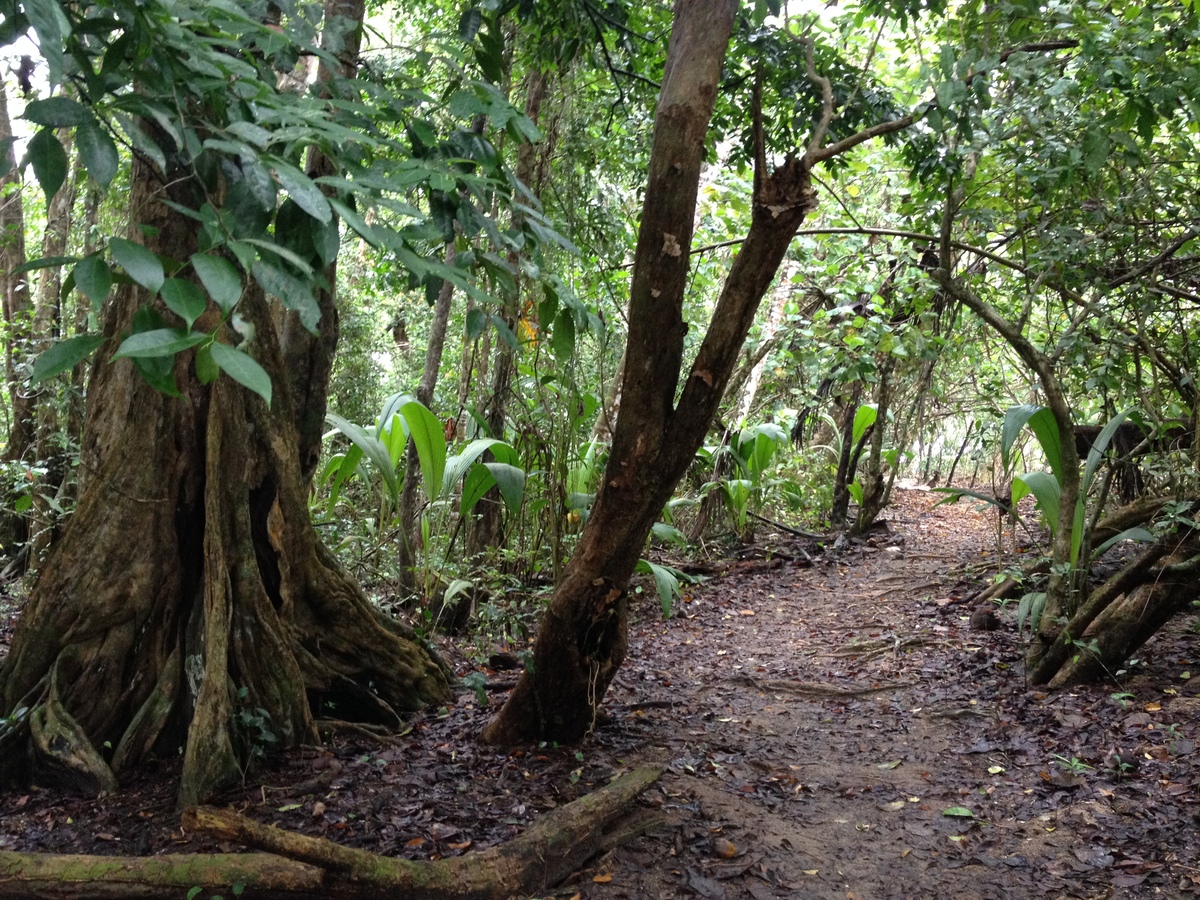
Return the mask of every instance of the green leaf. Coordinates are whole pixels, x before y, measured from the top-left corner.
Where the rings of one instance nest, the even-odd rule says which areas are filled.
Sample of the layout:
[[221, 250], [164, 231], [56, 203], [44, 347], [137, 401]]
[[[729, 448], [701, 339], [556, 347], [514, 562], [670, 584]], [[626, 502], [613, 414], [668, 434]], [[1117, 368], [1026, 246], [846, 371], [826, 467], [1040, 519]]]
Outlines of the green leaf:
[[243, 351], [228, 345], [214, 342], [211, 346], [212, 360], [228, 375], [235, 381], [261, 396], [269, 408], [272, 400], [272, 387], [270, 378], [260, 364]]
[[1011, 467], [1010, 451], [1022, 428], [1028, 424], [1035, 434], [1053, 472], [1061, 480], [1062, 465], [1061, 442], [1057, 423], [1049, 409], [1037, 405], [1024, 404], [1012, 407], [1006, 411], [1002, 432], [1002, 461], [1006, 471]]
[[876, 422], [878, 413], [876, 407], [871, 404], [864, 404], [858, 408], [855, 414], [852, 429], [852, 444], [857, 445], [862, 439], [868, 428]]
[[409, 434], [416, 447], [422, 473], [423, 485], [427, 497], [432, 501], [440, 496], [446, 464], [447, 446], [441, 422], [422, 404], [414, 400], [404, 404], [400, 410], [409, 428]]
[[159, 328], [133, 334], [124, 340], [112, 358], [137, 358], [168, 357], [197, 345], [210, 336], [206, 334], [196, 332], [188, 333], [176, 328]]
[[640, 559], [634, 568], [636, 572], [651, 574], [654, 580], [664, 618], [670, 618], [674, 601], [680, 594], [680, 577], [682, 573], [672, 567], [655, 564], [645, 559]]
[[482, 463], [473, 463], [469, 469], [464, 479], [460, 503], [460, 514], [464, 516], [468, 515], [487, 492], [496, 483], [494, 475]]
[[951, 807], [944, 810], [942, 814], [943, 816], [965, 818], [974, 818], [973, 812], [964, 807]]
[[38, 125], [56, 128], [77, 126], [94, 121], [91, 112], [76, 100], [63, 96], [57, 96], [45, 99], [32, 101], [25, 106], [24, 118]]
[[569, 310], [563, 309], [559, 313], [555, 320], [551, 341], [551, 348], [555, 356], [560, 362], [565, 362], [574, 354], [576, 337], [574, 320]]
[[1033, 494], [1044, 517], [1048, 528], [1052, 535], [1057, 533], [1058, 525], [1059, 503], [1061, 491], [1059, 482], [1052, 474], [1044, 472], [1028, 472], [1014, 479], [1013, 487], [1014, 507], [1020, 498], [1017, 494], [1017, 483], [1023, 485], [1027, 492]]
[[468, 340], [474, 341], [481, 335], [488, 322], [488, 317], [484, 310], [474, 307], [468, 311], [466, 318], [466, 335]]
[[279, 161], [273, 161], [275, 173], [280, 183], [297, 205], [314, 218], [323, 223], [330, 222], [332, 215], [330, 205], [315, 183], [299, 169]]
[[65, 30], [69, 31], [70, 27], [57, 0], [27, 0], [22, 4], [26, 15], [37, 36], [38, 47], [48, 66], [49, 82], [52, 87], [61, 83], [64, 65], [63, 35]]
[[64, 182], [68, 171], [69, 161], [65, 151], [52, 129], [45, 128], [38, 131], [28, 143], [26, 159], [32, 164], [35, 176], [45, 195], [47, 207]]
[[114, 238], [109, 240], [109, 249], [114, 259], [133, 280], [144, 287], [152, 293], [157, 293], [165, 280], [163, 265], [156, 255], [143, 246], [121, 238]]
[[210, 343], [203, 346], [198, 350], [195, 359], [195, 366], [197, 377], [201, 384], [208, 384], [216, 380], [220, 373], [220, 369], [211, 355], [214, 344]]
[[196, 254], [191, 257], [191, 264], [209, 296], [227, 315], [240, 299], [242, 292], [242, 282], [241, 275], [233, 264], [221, 257], [205, 254]]
[[1107, 550], [1117, 543], [1127, 540], [1149, 543], [1155, 540], [1154, 534], [1142, 526], [1129, 528], [1123, 531], [1104, 542], [1092, 552], [1092, 558], [1096, 559], [1103, 555]]
[[1079, 488], [1082, 495], [1087, 493], [1095, 474], [1101, 463], [1113, 437], [1128, 417], [1133, 412], [1132, 408], [1115, 415], [1105, 426], [1092, 444], [1087, 455], [1084, 476]]
[[119, 154], [115, 143], [107, 131], [94, 121], [90, 119], [78, 126], [76, 133], [76, 145], [82, 162], [92, 179], [103, 188], [108, 188], [117, 173], [119, 165]]
[[339, 431], [363, 452], [380, 474], [389, 500], [393, 507], [399, 502], [399, 484], [388, 450], [378, 438], [369, 434], [359, 426], [333, 413], [327, 413], [326, 421]]
[[88, 356], [104, 342], [104, 336], [96, 334], [85, 334], [73, 337], [52, 346], [38, 356], [33, 366], [32, 381], [37, 383], [72, 368]]
[[74, 268], [73, 273], [76, 286], [88, 299], [94, 312], [98, 312], [107, 297], [112, 285], [112, 275], [110, 270], [99, 254], [94, 254], [79, 261]]
[[160, 293], [167, 307], [184, 319], [188, 330], [206, 309], [207, 299], [200, 287], [189, 281], [177, 278], [170, 278], [163, 283]]
[[478, 32], [482, 22], [482, 13], [478, 6], [464, 10], [460, 17], [458, 25], [458, 29], [459, 37], [465, 42], [470, 43]]
[[519, 512], [523, 499], [526, 476], [525, 470], [518, 466], [496, 461], [490, 461], [482, 464], [493, 476], [510, 515], [515, 515]]
[[294, 276], [280, 267], [259, 259], [253, 263], [252, 270], [253, 276], [267, 293], [280, 299], [284, 306], [298, 312], [303, 326], [311, 332], [315, 333], [320, 316], [320, 311], [309, 285]]

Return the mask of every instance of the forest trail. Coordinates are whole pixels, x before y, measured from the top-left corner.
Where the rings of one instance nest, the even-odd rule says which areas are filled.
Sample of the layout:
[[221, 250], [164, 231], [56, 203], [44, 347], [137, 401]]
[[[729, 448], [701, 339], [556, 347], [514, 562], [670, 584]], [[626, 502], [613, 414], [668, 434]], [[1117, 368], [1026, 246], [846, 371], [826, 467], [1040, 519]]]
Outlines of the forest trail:
[[[641, 802], [660, 822], [645, 835], [595, 861], [551, 896], [584, 900], [686, 898], [892, 898], [1177, 897], [1200, 893], [1196, 736], [1200, 723], [1200, 683], [1192, 687], [1196, 636], [1182, 620], [1153, 639], [1132, 674], [1106, 685], [1047, 695], [1024, 685], [1014, 605], [1002, 611], [999, 631], [972, 632], [963, 598], [977, 587], [961, 573], [983, 572], [995, 557], [993, 519], [968, 503], [934, 508], [938, 494], [902, 490], [886, 531], [824, 554], [811, 543], [775, 543], [771, 558], [727, 563], [664, 623], [651, 596], [637, 600], [628, 660], [605, 700], [606, 719], [582, 746], [497, 753], [472, 740], [501, 697], [507, 673], [491, 673], [488, 710], [468, 691], [452, 706], [413, 720], [410, 733], [389, 742], [343, 735], [326, 748], [298, 751], [220, 798], [255, 818], [387, 853], [423, 858], [464, 853], [505, 840], [549, 807], [562, 804], [638, 762], [661, 761], [668, 771]], [[81, 801], [42, 791], [0, 795], [0, 848], [103, 853], [145, 853], [216, 848], [180, 832], [169, 789], [172, 760], [142, 771], [117, 798]], [[1113, 750], [1136, 762], [1136, 771], [1115, 771]]]

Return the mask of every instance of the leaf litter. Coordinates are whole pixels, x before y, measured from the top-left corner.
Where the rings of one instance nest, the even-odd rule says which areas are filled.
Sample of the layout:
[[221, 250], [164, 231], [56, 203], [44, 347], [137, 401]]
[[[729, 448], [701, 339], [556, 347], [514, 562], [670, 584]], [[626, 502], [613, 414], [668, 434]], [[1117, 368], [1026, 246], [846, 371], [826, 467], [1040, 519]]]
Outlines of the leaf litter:
[[[788, 535], [767, 536], [694, 589], [667, 623], [650, 596], [635, 597], [628, 659], [606, 697], [604, 718], [591, 738], [573, 747], [528, 747], [506, 752], [477, 745], [475, 735], [502, 701], [511, 676], [487, 669], [486, 707], [466, 688], [453, 705], [410, 718], [403, 736], [382, 742], [362, 733], [334, 734], [325, 746], [301, 748], [276, 758], [216, 799], [264, 822], [386, 854], [429, 860], [484, 849], [517, 835], [541, 813], [578, 798], [636, 762], [665, 762], [666, 774], [639, 802], [657, 822], [648, 833], [595, 859], [549, 896], [560, 898], [726, 898], [730, 900], [803, 897], [1130, 898], [1200, 895], [1196, 737], [1200, 732], [1200, 660], [1190, 622], [1179, 619], [1153, 639], [1118, 681], [1052, 693], [1025, 684], [1015, 608], [997, 609], [999, 629], [971, 631], [967, 598], [998, 568], [991, 517], [966, 505], [934, 507], [935, 495], [900, 490], [886, 527], [834, 549]], [[0, 849], [113, 855], [236, 849], [181, 831], [172, 793], [179, 761], [166, 758], [130, 774], [118, 795], [96, 800], [38, 788], [0, 793]], [[6, 651], [20, 603], [0, 599], [0, 656]], [[477, 668], [446, 644], [463, 677]]]

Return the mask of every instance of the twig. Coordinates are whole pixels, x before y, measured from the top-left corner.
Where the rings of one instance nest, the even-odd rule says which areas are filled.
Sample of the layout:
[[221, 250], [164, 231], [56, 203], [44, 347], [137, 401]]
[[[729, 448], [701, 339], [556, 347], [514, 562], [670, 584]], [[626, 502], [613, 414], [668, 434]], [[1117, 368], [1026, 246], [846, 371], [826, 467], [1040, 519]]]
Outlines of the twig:
[[757, 514], [751, 511], [747, 514], [752, 518], [772, 526], [792, 535], [821, 541], [828, 540], [828, 536], [809, 532], [787, 526], [765, 517]]

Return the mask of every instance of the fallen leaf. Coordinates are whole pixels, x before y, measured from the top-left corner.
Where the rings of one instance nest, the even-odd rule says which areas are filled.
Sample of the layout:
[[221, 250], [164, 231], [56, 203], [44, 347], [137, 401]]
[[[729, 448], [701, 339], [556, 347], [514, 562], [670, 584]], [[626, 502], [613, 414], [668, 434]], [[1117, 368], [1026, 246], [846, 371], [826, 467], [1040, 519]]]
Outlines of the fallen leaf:
[[737, 855], [737, 847], [730, 841], [724, 838], [716, 838], [713, 842], [713, 849], [716, 855], [723, 859], [730, 859]]
[[314, 804], [312, 810], [312, 818], [322, 818], [326, 810], [326, 805], [322, 802], [319, 801]]
[[753, 616], [756, 614], [754, 610], [745, 609], [739, 611], [739, 615], [746, 616]]
[[410, 847], [418, 847], [424, 844], [425, 840], [420, 837], [415, 837], [406, 842], [405, 846]]
[[901, 765], [901, 760], [895, 760], [877, 764], [877, 768], [885, 770], [895, 769]]
[[946, 809], [942, 813], [943, 816], [951, 817], [970, 818], [974, 818], [974, 814], [968, 808], [962, 807], [951, 807]]
[[594, 883], [603, 884], [609, 883], [613, 881], [613, 875], [610, 873], [595, 875], [592, 879]]

